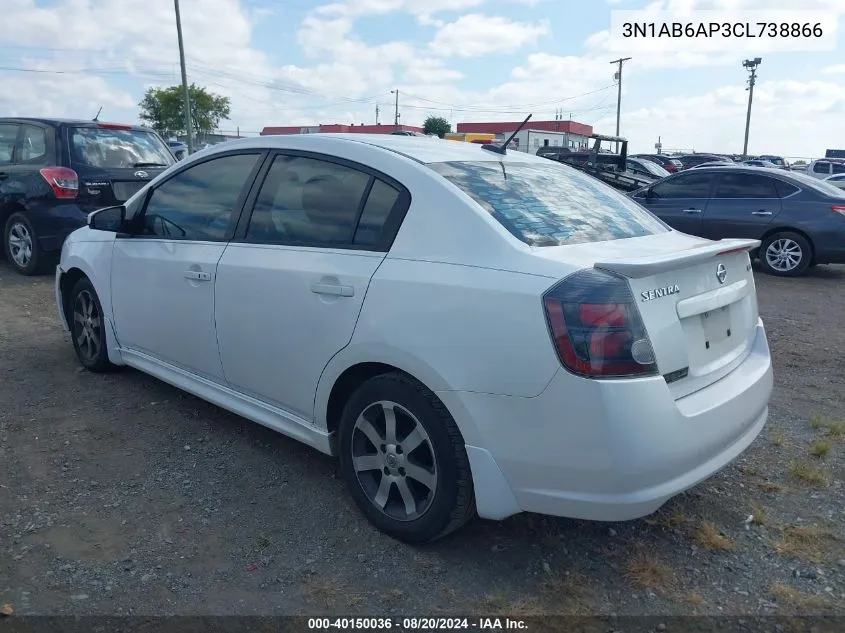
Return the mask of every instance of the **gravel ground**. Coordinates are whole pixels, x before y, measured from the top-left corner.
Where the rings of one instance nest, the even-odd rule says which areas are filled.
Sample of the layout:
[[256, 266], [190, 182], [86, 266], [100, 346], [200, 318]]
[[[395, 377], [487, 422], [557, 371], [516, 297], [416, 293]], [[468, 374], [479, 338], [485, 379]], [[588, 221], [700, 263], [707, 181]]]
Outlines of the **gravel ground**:
[[353, 506], [330, 458], [132, 370], [102, 377], [79, 369], [68, 338], [56, 323], [51, 277], [22, 278], [0, 263], [0, 604], [12, 604], [15, 614], [404, 614], [492, 613], [661, 614], [845, 614], [845, 428], [834, 421], [845, 419], [845, 327], [845, 267], [820, 266], [804, 279], [784, 280], [757, 274], [760, 309], [767, 326], [775, 361], [776, 383], [769, 424], [754, 445], [735, 463], [645, 520], [605, 524], [522, 515], [500, 523], [476, 520], [446, 540], [418, 549], [394, 541], [373, 530]]

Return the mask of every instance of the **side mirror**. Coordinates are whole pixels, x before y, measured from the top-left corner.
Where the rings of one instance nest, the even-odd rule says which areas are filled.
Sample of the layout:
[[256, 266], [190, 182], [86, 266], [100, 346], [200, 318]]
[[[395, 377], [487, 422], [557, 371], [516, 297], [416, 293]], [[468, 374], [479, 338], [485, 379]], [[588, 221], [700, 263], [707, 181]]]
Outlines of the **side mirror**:
[[109, 207], [95, 211], [88, 216], [87, 223], [90, 229], [118, 233], [122, 232], [125, 222], [126, 208], [122, 205]]

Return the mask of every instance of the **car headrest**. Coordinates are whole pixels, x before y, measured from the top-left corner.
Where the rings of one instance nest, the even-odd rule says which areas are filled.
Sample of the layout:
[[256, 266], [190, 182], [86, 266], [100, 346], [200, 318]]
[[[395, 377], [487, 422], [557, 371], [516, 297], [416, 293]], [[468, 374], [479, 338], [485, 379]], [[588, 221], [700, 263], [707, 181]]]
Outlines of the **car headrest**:
[[312, 221], [319, 222], [326, 222], [346, 214], [350, 206], [356, 205], [356, 201], [352, 200], [353, 192], [341, 180], [333, 176], [326, 175], [314, 177], [308, 180], [303, 187], [302, 198], [303, 209]]

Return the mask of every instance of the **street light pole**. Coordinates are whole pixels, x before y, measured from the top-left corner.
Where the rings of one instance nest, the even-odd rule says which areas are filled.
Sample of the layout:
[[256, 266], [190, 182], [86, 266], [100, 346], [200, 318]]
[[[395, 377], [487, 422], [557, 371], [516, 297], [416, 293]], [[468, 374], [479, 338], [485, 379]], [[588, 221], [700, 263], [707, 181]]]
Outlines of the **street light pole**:
[[[617, 106], [616, 121], [616, 136], [618, 137], [620, 133], [621, 102], [622, 80], [622, 67], [624, 62], [630, 60], [630, 56], [625, 58], [621, 58], [610, 62], [610, 64], [618, 64], [617, 78], [618, 84]], [[616, 142], [616, 152], [619, 153], [619, 142]]]
[[747, 110], [743, 150], [743, 158], [747, 158], [748, 154], [748, 145], [750, 126], [750, 121], [754, 86], [756, 82], [756, 72], [757, 66], [761, 63], [762, 59], [758, 57], [751, 60], [747, 60], [743, 61], [743, 67], [749, 70], [750, 74], [748, 82], [748, 88], [749, 94]]
[[179, 51], [180, 59], [183, 94], [184, 124], [186, 128], [186, 142], [189, 154], [193, 153], [194, 147], [193, 141], [191, 109], [189, 89], [187, 79], [183, 40], [179, 4], [179, 0], [174, 0]]
[[394, 125], [398, 130], [399, 120], [399, 90], [397, 89], [390, 92], [395, 94], [395, 108], [394, 121]]

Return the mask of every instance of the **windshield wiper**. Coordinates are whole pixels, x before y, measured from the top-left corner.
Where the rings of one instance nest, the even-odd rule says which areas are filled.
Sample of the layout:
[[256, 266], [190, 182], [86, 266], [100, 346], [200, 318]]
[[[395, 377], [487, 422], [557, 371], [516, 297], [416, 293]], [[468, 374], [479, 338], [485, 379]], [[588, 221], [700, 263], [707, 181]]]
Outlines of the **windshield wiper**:
[[169, 166], [163, 163], [149, 162], [138, 162], [133, 165], [134, 168], [151, 167], [166, 167]]

